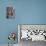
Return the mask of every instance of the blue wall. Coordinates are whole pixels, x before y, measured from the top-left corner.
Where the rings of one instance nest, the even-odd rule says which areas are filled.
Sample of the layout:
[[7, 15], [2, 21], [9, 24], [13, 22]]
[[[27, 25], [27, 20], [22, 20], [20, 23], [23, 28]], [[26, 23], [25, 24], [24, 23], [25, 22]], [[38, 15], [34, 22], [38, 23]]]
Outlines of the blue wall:
[[[14, 32], [14, 30], [17, 34], [17, 24], [46, 24], [46, 0], [10, 0], [12, 1], [6, 0], [1, 0], [0, 3], [0, 43], [8, 43], [8, 39], [7, 39], [9, 32]], [[15, 7], [16, 11], [16, 15], [15, 19], [6, 19], [6, 8], [10, 3]], [[17, 43], [17, 40], [16, 41]]]

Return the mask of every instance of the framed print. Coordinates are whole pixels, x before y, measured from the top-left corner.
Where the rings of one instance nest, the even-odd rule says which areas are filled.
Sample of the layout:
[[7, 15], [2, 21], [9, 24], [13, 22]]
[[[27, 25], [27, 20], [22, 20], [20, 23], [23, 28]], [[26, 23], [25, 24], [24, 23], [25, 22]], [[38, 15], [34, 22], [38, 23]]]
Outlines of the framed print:
[[15, 9], [12, 7], [6, 7], [6, 17], [7, 19], [11, 18], [15, 18]]
[[18, 27], [18, 41], [20, 42], [20, 46], [25, 46], [23, 45], [27, 46], [25, 45], [31, 46], [32, 43], [30, 42], [39, 42], [42, 41], [40, 42], [44, 41], [42, 42], [46, 41], [46, 25], [42, 24], [44, 25], [40, 24], [42, 25], [38, 24], [19, 24]]

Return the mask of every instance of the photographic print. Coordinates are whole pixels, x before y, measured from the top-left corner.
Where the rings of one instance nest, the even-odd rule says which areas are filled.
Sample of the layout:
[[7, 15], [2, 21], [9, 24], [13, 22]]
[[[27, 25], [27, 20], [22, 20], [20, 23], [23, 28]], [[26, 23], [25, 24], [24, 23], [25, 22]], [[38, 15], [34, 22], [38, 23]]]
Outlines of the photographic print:
[[45, 42], [46, 40], [46, 25], [37, 25], [25, 24], [22, 24], [18, 25], [18, 30], [19, 36], [18, 34], [20, 45], [20, 46], [24, 46], [25, 45], [26, 46], [28, 43], [28, 46], [31, 46], [31, 43], [38, 42], [36, 43], [41, 42]]
[[14, 18], [15, 18], [15, 9], [12, 7], [6, 7], [6, 17], [7, 19]]

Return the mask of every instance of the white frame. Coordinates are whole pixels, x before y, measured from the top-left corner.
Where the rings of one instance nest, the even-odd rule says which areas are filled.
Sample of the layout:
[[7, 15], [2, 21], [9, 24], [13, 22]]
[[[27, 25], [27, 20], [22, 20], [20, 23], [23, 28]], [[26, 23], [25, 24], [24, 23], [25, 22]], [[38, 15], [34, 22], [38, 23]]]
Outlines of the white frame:
[[[20, 27], [21, 25], [31, 25], [31, 24], [18, 24], [18, 43], [20, 43], [20, 29], [21, 27]], [[46, 41], [46, 40], [43, 40], [43, 41]], [[33, 24], [32, 25], [33, 25]], [[36, 24], [35, 24], [36, 25]], [[38, 25], [38, 24], [37, 24]], [[46, 25], [45, 25], [46, 26]]]

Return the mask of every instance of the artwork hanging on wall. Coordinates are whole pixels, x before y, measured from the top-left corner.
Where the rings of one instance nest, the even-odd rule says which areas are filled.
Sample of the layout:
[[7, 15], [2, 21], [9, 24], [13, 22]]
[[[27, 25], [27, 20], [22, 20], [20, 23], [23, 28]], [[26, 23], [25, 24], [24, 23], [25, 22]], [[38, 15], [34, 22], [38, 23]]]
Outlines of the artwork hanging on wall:
[[15, 9], [12, 7], [6, 7], [6, 17], [7, 19], [11, 18], [15, 18]]
[[[46, 41], [46, 25], [29, 25], [31, 24], [28, 25], [24, 24], [20, 25], [22, 24], [18, 25], [18, 29], [19, 31], [18, 34], [20, 31], [20, 37], [19, 38], [21, 42], [21, 40], [25, 40], [38, 41]], [[19, 28], [20, 28], [21, 29], [19, 29]]]

